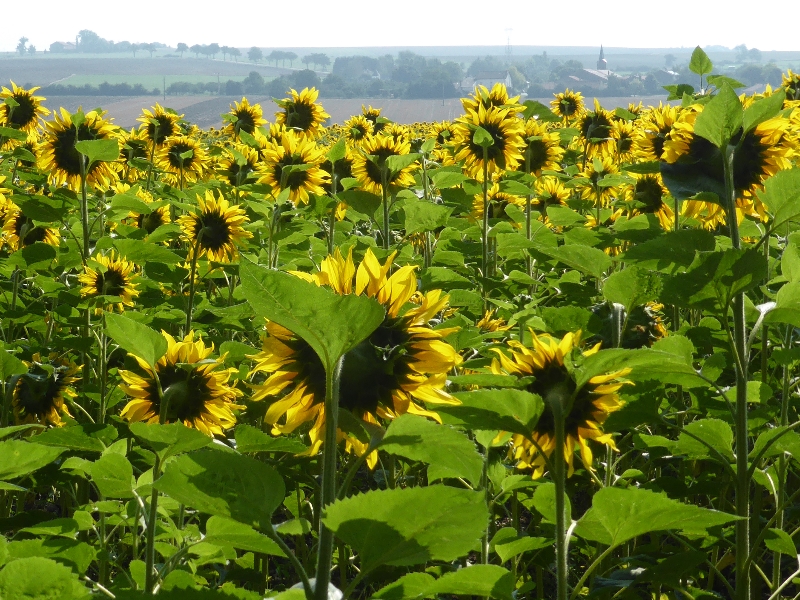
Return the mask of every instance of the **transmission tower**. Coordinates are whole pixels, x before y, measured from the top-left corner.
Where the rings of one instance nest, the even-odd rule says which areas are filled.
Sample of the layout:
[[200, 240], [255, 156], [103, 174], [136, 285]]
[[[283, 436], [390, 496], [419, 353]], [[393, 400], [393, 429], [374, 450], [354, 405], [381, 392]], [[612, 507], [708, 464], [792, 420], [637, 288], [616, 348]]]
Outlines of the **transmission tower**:
[[505, 51], [506, 56], [509, 61], [512, 54], [511, 38], [510, 40], [511, 32], [514, 30], [511, 28], [506, 28], [505, 31], [507, 38], [507, 43]]

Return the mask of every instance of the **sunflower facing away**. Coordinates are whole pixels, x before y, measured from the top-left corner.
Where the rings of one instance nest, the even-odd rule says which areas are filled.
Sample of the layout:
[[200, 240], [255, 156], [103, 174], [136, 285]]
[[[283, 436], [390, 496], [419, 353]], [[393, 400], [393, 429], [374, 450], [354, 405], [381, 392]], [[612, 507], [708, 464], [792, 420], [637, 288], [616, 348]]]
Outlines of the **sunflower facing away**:
[[[414, 267], [403, 266], [389, 276], [394, 253], [382, 266], [370, 249], [356, 269], [351, 252], [345, 260], [338, 250], [323, 261], [320, 272], [313, 274], [295, 273], [305, 279], [330, 288], [337, 293], [363, 295], [374, 298], [386, 308], [386, 318], [371, 336], [345, 355], [340, 384], [340, 406], [366, 422], [377, 423], [377, 418], [388, 419], [407, 413], [422, 415], [440, 421], [437, 414], [423, 407], [427, 404], [458, 404], [445, 390], [446, 374], [461, 360], [455, 350], [441, 338], [450, 332], [430, 329], [428, 321], [447, 306], [447, 297], [437, 290], [427, 292], [410, 310], [404, 307], [418, 291]], [[275, 435], [289, 433], [310, 422], [308, 455], [316, 454], [324, 441], [325, 372], [321, 362], [310, 346], [285, 329], [273, 323], [268, 323], [262, 351], [253, 357], [256, 363], [251, 375], [264, 374], [267, 380], [254, 385], [253, 400], [271, 400], [265, 418]], [[348, 437], [345, 446], [360, 456], [366, 451], [367, 445]], [[367, 459], [371, 468], [376, 465], [377, 453]]]
[[178, 184], [182, 187], [185, 182], [192, 182], [204, 177], [208, 164], [208, 157], [206, 152], [197, 141], [188, 136], [178, 135], [167, 139], [157, 152], [155, 156], [155, 165], [167, 174], [165, 179], [173, 185]]
[[43, 227], [35, 224], [33, 220], [23, 214], [18, 205], [0, 194], [0, 212], [3, 216], [2, 231], [2, 241], [9, 246], [9, 251], [13, 252], [37, 242], [43, 242], [52, 246], [58, 247], [61, 242], [58, 229]]
[[181, 133], [178, 123], [183, 116], [176, 113], [170, 109], [164, 109], [158, 103], [151, 109], [142, 109], [142, 116], [136, 120], [142, 123], [140, 129], [148, 141], [159, 147], [164, 144], [167, 138], [177, 135]]
[[195, 248], [199, 251], [197, 258], [206, 255], [210, 260], [218, 262], [229, 262], [238, 258], [238, 247], [244, 240], [252, 237], [251, 233], [243, 229], [242, 225], [248, 222], [245, 211], [237, 205], [232, 205], [220, 194], [217, 198], [212, 190], [207, 190], [204, 197], [197, 196], [198, 207], [196, 211], [182, 216], [178, 220], [181, 230], [181, 239], [190, 246], [190, 259]]
[[284, 126], [288, 129], [293, 129], [300, 134], [312, 138], [320, 137], [323, 127], [323, 123], [331, 116], [316, 102], [319, 92], [314, 88], [305, 88], [299, 94], [295, 89], [290, 89], [290, 96], [278, 102], [283, 111], [276, 113], [276, 122]]
[[79, 380], [78, 374], [82, 368], [73, 362], [54, 353], [45, 360], [36, 352], [30, 362], [25, 361], [29, 371], [19, 376], [13, 388], [12, 403], [16, 424], [36, 424], [62, 426], [61, 415], [71, 416], [65, 404], [65, 397], [74, 398], [77, 394], [70, 386]]
[[289, 130], [282, 137], [281, 141], [271, 142], [264, 151], [265, 160], [260, 169], [261, 177], [258, 182], [270, 185], [276, 194], [284, 189], [290, 190], [289, 198], [296, 203], [309, 203], [309, 193], [324, 195], [323, 185], [329, 182], [329, 176], [320, 166], [326, 159], [324, 149], [313, 140]]
[[124, 382], [121, 388], [131, 399], [121, 412], [121, 417], [131, 422], [166, 423], [181, 421], [188, 427], [193, 427], [209, 436], [220, 435], [236, 423], [236, 418], [232, 411], [241, 407], [234, 402], [242, 395], [241, 391], [229, 384], [230, 375], [238, 370], [233, 368], [224, 369], [222, 358], [209, 358], [214, 349], [213, 344], [208, 348], [200, 337], [196, 340], [192, 331], [180, 342], [165, 332], [161, 332], [168, 343], [167, 353], [156, 362], [155, 374], [143, 359], [133, 355], [139, 366], [139, 372], [121, 370], [120, 375]]
[[83, 287], [80, 291], [82, 297], [89, 298], [100, 296], [114, 296], [119, 298], [119, 302], [111, 305], [121, 312], [125, 306], [132, 307], [134, 303], [134, 298], [139, 295], [138, 285], [135, 281], [137, 277], [134, 273], [134, 263], [122, 257], [117, 257], [113, 251], [108, 255], [95, 254], [90, 260], [97, 264], [96, 268], [85, 266], [84, 271], [78, 278]]
[[[568, 477], [574, 473], [574, 452], [578, 446], [582, 463], [587, 470], [592, 470], [593, 454], [588, 442], [592, 440], [616, 450], [612, 435], [603, 433], [602, 425], [610, 414], [620, 409], [622, 405], [618, 392], [626, 382], [621, 379], [629, 370], [621, 370], [593, 377], [579, 390], [565, 364], [571, 353], [580, 347], [580, 333], [567, 333], [562, 340], [546, 335], [537, 336], [532, 330], [532, 347], [527, 347], [516, 340], [507, 341], [508, 350], [494, 348], [497, 357], [492, 361], [492, 373], [522, 377], [534, 376], [535, 380], [526, 387], [527, 391], [539, 395], [544, 401], [545, 410], [531, 433], [530, 439], [517, 433], [512, 436], [512, 447], [508, 456], [517, 461], [517, 469], [533, 469], [533, 478], [539, 478], [544, 474], [546, 467], [545, 455], [550, 458], [555, 449], [555, 421], [547, 399], [555, 394], [572, 396], [572, 407], [565, 416], [564, 458], [568, 466]], [[589, 356], [599, 351], [600, 343], [588, 350], [583, 352], [583, 356]], [[544, 457], [531, 440], [545, 453]]]
[[352, 171], [354, 176], [365, 190], [378, 195], [382, 194], [383, 178], [386, 177], [387, 191], [411, 186], [414, 182], [413, 173], [415, 167], [414, 163], [398, 171], [392, 171], [388, 169], [387, 159], [392, 156], [406, 155], [410, 153], [410, 143], [406, 140], [399, 140], [389, 136], [379, 135], [371, 135], [364, 140], [360, 148], [354, 149]]
[[[524, 147], [523, 135], [524, 131], [523, 122], [509, 109], [494, 107], [487, 109], [481, 104], [476, 111], [469, 110], [465, 115], [456, 120], [455, 133], [455, 161], [464, 161], [464, 169], [467, 174], [482, 181], [484, 176], [484, 166], [490, 175], [500, 170], [515, 169], [523, 160], [522, 151]], [[484, 161], [484, 148], [474, 142], [474, 133], [479, 126], [487, 131], [493, 140], [493, 144], [486, 149], [486, 161]]]
[[[72, 190], [79, 191], [81, 183], [81, 160], [86, 160], [75, 147], [77, 142], [82, 141], [115, 139], [117, 135], [117, 128], [103, 118], [103, 112], [91, 111], [84, 114], [79, 110], [74, 116], [62, 107], [60, 115], [56, 113], [53, 121], [47, 122], [46, 129], [42, 142], [39, 166], [43, 171], [50, 173], [51, 181], [54, 186], [58, 187], [66, 184]], [[102, 161], [96, 161], [86, 167], [86, 180], [88, 184], [106, 190], [117, 177], [112, 164]]]
[[[40, 104], [45, 98], [33, 95], [40, 88], [36, 87], [27, 90], [18, 86], [11, 80], [11, 89], [4, 87], [0, 92], [0, 126], [21, 130], [30, 133], [35, 131], [41, 120], [51, 112]], [[16, 102], [16, 106], [11, 105]], [[7, 102], [9, 100], [14, 102]]]

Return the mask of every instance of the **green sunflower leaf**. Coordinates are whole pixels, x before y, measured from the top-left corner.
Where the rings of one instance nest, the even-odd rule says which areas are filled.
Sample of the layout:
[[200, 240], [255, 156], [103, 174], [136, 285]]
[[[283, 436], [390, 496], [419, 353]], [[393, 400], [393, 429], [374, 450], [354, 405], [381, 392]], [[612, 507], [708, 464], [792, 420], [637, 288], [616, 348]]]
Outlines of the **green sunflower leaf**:
[[106, 330], [107, 334], [126, 351], [137, 356], [153, 368], [157, 362], [167, 351], [168, 343], [164, 336], [147, 326], [122, 315], [108, 312], [105, 316]]
[[263, 531], [272, 527], [271, 520], [272, 513], [283, 501], [285, 494], [285, 486], [282, 478], [273, 468], [260, 461], [241, 455], [210, 450], [202, 450], [189, 454], [184, 454], [169, 462], [162, 477], [153, 483], [156, 488], [179, 502], [211, 515], [230, 518]]
[[643, 489], [607, 487], [600, 490], [593, 496], [592, 506], [579, 521], [575, 531], [576, 535], [585, 539], [616, 547], [638, 536], [652, 532], [668, 530], [687, 530], [695, 532], [726, 524], [737, 519], [735, 515], [681, 503], [664, 495]]
[[108, 453], [92, 464], [90, 472], [93, 480], [101, 494], [108, 498], [134, 498], [133, 489], [134, 482], [132, 465], [126, 457], [119, 454]]
[[628, 267], [609, 276], [603, 286], [603, 295], [607, 300], [623, 305], [628, 313], [635, 307], [656, 299], [661, 286], [660, 279], [657, 273], [634, 267]]
[[328, 152], [327, 156], [328, 160], [332, 163], [343, 159], [346, 155], [346, 144], [345, 139], [346, 138], [342, 137], [331, 148]]
[[766, 180], [764, 190], [758, 193], [758, 197], [766, 206], [773, 219], [772, 226], [773, 230], [791, 221], [796, 221], [800, 215], [800, 168], [780, 171]]
[[143, 441], [145, 446], [154, 451], [162, 462], [172, 456], [202, 448], [209, 445], [213, 440], [196, 429], [187, 427], [182, 422], [163, 425], [155, 423], [151, 424], [140, 422], [130, 424], [130, 431], [138, 438]]
[[742, 125], [743, 115], [742, 106], [737, 94], [730, 85], [724, 84], [717, 95], [712, 98], [697, 117], [694, 130], [695, 134], [706, 139], [719, 148], [725, 147]]
[[334, 368], [339, 358], [369, 336], [383, 321], [386, 310], [376, 301], [367, 297], [352, 295], [337, 295], [328, 290], [289, 274], [261, 267], [244, 258], [240, 266], [240, 273], [244, 295], [257, 314], [288, 329], [306, 341], [315, 351], [329, 372]]
[[479, 146], [484, 148], [488, 148], [494, 145], [494, 139], [488, 131], [482, 127], [478, 126], [475, 131], [473, 135], [473, 143]]
[[698, 45], [694, 50], [690, 59], [689, 68], [693, 73], [700, 75], [711, 73], [713, 69], [713, 63], [703, 49]]
[[432, 231], [445, 225], [450, 215], [453, 211], [453, 208], [421, 200], [417, 200], [406, 202], [403, 206], [403, 210], [405, 214], [405, 220], [406, 236], [419, 232]]
[[509, 389], [486, 389], [453, 394], [461, 401], [461, 405], [440, 405], [434, 409], [442, 416], [445, 423], [473, 430], [499, 430], [518, 433], [526, 437], [530, 435], [544, 409], [544, 404], [539, 396], [523, 390]]
[[41, 557], [30, 557], [13, 561], [0, 571], [0, 597], [7, 600], [53, 599], [66, 600], [76, 600], [89, 597], [89, 589], [85, 587], [71, 569], [50, 559]]
[[446, 573], [427, 588], [425, 592], [425, 597], [436, 597], [440, 594], [445, 594], [461, 596], [474, 596], [494, 598], [498, 600], [512, 600], [512, 593], [514, 589], [514, 578], [511, 572], [504, 568], [496, 565], [481, 564], [459, 569], [454, 572]]
[[323, 523], [358, 553], [362, 572], [369, 572], [382, 565], [408, 566], [433, 561], [450, 561], [467, 554], [476, 547], [487, 525], [488, 517], [484, 493], [437, 485], [426, 487], [371, 491], [333, 503], [325, 509], [322, 518]]
[[475, 485], [480, 482], [483, 464], [483, 459], [477, 451], [474, 443], [462, 433], [446, 425], [441, 425], [417, 415], [406, 414], [392, 421], [385, 434], [379, 448], [388, 453], [423, 462], [428, 464], [428, 481], [443, 478], [452, 478], [463, 477]]
[[0, 350], [0, 381], [6, 382], [11, 376], [27, 373], [28, 368], [23, 361], [19, 359], [7, 350]]
[[112, 140], [98, 139], [96, 140], [88, 140], [80, 141], [75, 144], [75, 149], [88, 158], [90, 164], [98, 161], [107, 162], [112, 162], [118, 160], [120, 152], [118, 140]]
[[51, 463], [64, 452], [64, 448], [51, 447], [19, 440], [5, 440], [0, 443], [0, 480], [4, 481], [21, 477], [29, 474]]
[[786, 95], [785, 90], [780, 89], [769, 96], [756, 101], [744, 111], [743, 120], [743, 128], [745, 133], [756, 127], [761, 123], [773, 117], [777, 116], [783, 105]]
[[276, 542], [264, 535], [257, 532], [252, 528], [234, 520], [218, 516], [213, 516], [206, 522], [206, 533], [203, 541], [217, 545], [224, 545], [247, 551], [283, 557], [285, 555]]
[[4, 127], [0, 127], [0, 139], [9, 139], [17, 141], [25, 142], [29, 135], [25, 132], [20, 130]]

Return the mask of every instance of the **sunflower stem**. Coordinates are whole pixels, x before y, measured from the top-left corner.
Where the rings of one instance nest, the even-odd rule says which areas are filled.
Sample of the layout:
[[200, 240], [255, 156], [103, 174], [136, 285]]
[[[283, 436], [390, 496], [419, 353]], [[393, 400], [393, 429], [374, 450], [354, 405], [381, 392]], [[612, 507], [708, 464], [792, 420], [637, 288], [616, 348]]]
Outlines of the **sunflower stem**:
[[389, 226], [389, 211], [388, 192], [387, 188], [388, 184], [388, 166], [384, 164], [381, 167], [381, 175], [382, 183], [381, 187], [382, 197], [383, 219], [382, 228], [382, 235], [383, 249], [388, 251], [390, 247], [389, 240], [390, 227]]
[[195, 285], [197, 261], [198, 254], [204, 229], [200, 229], [197, 235], [197, 239], [192, 249], [189, 277], [189, 295], [187, 301], [187, 305], [185, 331], [185, 335], [188, 335], [191, 330], [193, 308], [195, 292]]
[[[339, 385], [344, 357], [340, 357], [333, 369], [329, 369], [326, 373], [325, 424], [325, 441], [323, 446], [321, 499], [320, 508], [322, 513], [328, 505], [336, 500], [337, 435], [338, 428]], [[318, 552], [314, 596], [307, 600], [327, 600], [334, 541], [334, 533], [320, 521], [319, 530]]]
[[[750, 477], [748, 461], [748, 418], [747, 395], [748, 365], [749, 359], [747, 345], [744, 292], [735, 294], [733, 302], [734, 336], [735, 354], [739, 358], [735, 362], [736, 388], [735, 442], [736, 454], [736, 515], [741, 518], [736, 524], [736, 586], [736, 600], [750, 600], [751, 596], [749, 571], [747, 560], [750, 550], [749, 538], [750, 532]], [[735, 190], [733, 164], [736, 148], [728, 144], [724, 150], [725, 200], [728, 225], [733, 248], [739, 250], [741, 246], [736, 209], [736, 194]]]
[[[488, 241], [489, 219], [488, 182], [488, 148], [483, 146], [483, 180], [482, 184], [483, 202], [482, 229], [482, 272], [481, 274], [484, 279], [488, 278], [488, 264], [489, 260]], [[484, 312], [488, 307], [485, 282], [482, 286], [484, 299]]]
[[564, 448], [565, 440], [565, 424], [563, 400], [560, 394], [547, 399], [553, 413], [555, 430], [555, 446], [553, 456], [554, 466], [556, 522], [556, 533], [557, 600], [566, 600], [568, 592], [568, 582], [567, 577], [568, 571], [566, 509], [566, 481]]
[[[149, 515], [147, 521], [145, 557], [145, 592], [152, 595], [158, 578], [158, 574], [155, 568], [155, 545], [154, 547], [158, 507], [158, 491], [154, 486], [151, 495], [149, 510]], [[156, 454], [155, 463], [153, 469], [153, 481], [155, 482], [160, 475], [161, 465], [160, 460]], [[163, 417], [160, 419], [163, 424]]]
[[[104, 424], [106, 410], [108, 370], [107, 359], [107, 337], [105, 332], [106, 324], [105, 311], [101, 316], [101, 327], [99, 339], [100, 343], [99, 356], [100, 380], [100, 393], [97, 423]], [[101, 579], [100, 583], [105, 583]]]
[[490, 534], [492, 506], [489, 485], [488, 469], [489, 465], [490, 446], [484, 447], [481, 481], [481, 488], [483, 489], [486, 506], [490, 516], [489, 522], [483, 534], [481, 541], [481, 564], [489, 564]]
[[150, 158], [148, 168], [147, 180], [146, 185], [146, 191], [149, 192], [151, 187], [153, 164], [156, 143], [155, 141], [158, 137], [158, 131], [159, 125], [157, 120], [154, 125], [154, 131], [153, 138], [151, 141], [151, 147]]

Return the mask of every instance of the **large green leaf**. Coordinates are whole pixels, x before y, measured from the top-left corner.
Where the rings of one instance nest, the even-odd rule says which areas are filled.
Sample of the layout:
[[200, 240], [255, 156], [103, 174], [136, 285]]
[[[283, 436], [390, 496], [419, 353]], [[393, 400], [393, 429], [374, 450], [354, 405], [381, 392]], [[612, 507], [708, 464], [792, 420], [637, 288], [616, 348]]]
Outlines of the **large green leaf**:
[[21, 559], [33, 557], [46, 557], [68, 566], [80, 574], [84, 574], [96, 557], [97, 552], [95, 548], [87, 543], [62, 537], [56, 537], [48, 539], [30, 539], [10, 542], [7, 546], [8, 555], [12, 559]]
[[202, 450], [191, 454], [184, 454], [169, 462], [163, 476], [154, 483], [155, 487], [167, 495], [202, 512], [217, 516], [227, 517], [262, 530], [272, 527], [271, 515], [284, 499], [285, 491], [283, 480], [275, 470], [264, 463], [242, 455], [206, 450]]
[[83, 424], [81, 425], [48, 429], [37, 436], [36, 443], [51, 446], [59, 446], [75, 450], [87, 452], [103, 452], [107, 446], [115, 440], [118, 435], [117, 429], [110, 425]]
[[101, 494], [107, 498], [134, 498], [133, 490], [134, 482], [132, 465], [126, 457], [115, 453], [107, 453], [91, 465], [90, 472], [93, 480]]
[[699, 419], [684, 426], [683, 430], [680, 434], [676, 446], [677, 453], [684, 454], [693, 459], [713, 458], [718, 461], [718, 456], [709, 450], [709, 446], [717, 451], [724, 459], [732, 461], [734, 457], [732, 452], [733, 432], [729, 424], [719, 419]]
[[0, 597], [4, 600], [75, 600], [89, 597], [89, 590], [79, 581], [77, 576], [67, 567], [47, 558], [39, 557], [31, 557], [13, 561], [0, 571]]
[[603, 286], [603, 295], [609, 301], [623, 305], [628, 313], [635, 307], [656, 299], [661, 286], [661, 281], [657, 274], [637, 267], [629, 267], [614, 273], [607, 278]]
[[425, 597], [436, 597], [440, 594], [448, 594], [452, 595], [488, 597], [500, 600], [512, 600], [515, 580], [511, 572], [504, 568], [496, 565], [481, 565], [462, 568], [454, 572], [446, 573], [428, 587], [425, 593]]
[[788, 170], [782, 170], [766, 180], [763, 192], [758, 192], [758, 197], [764, 204], [772, 217], [772, 228], [776, 229], [790, 221], [796, 221], [800, 215], [800, 168], [796, 167]]
[[28, 372], [28, 368], [23, 361], [19, 359], [8, 351], [4, 349], [0, 349], [0, 381], [4, 382], [14, 375], [20, 375]]
[[703, 49], [699, 45], [694, 50], [690, 59], [689, 68], [693, 73], [700, 75], [711, 73], [713, 69], [713, 63]]
[[120, 153], [119, 142], [113, 139], [107, 140], [101, 138], [96, 140], [90, 140], [78, 141], [75, 145], [76, 150], [87, 157], [90, 163], [98, 161], [111, 162], [116, 161], [119, 157]]
[[149, 424], [141, 422], [137, 422], [130, 425], [131, 432], [138, 438], [143, 441], [144, 445], [155, 452], [162, 462], [171, 456], [199, 449], [209, 445], [213, 440], [196, 429], [187, 427], [181, 423], [165, 424]]
[[668, 273], [675, 273], [685, 271], [695, 260], [696, 252], [702, 251], [706, 252], [714, 250], [715, 246], [714, 235], [710, 232], [700, 229], [685, 229], [675, 232], [668, 232], [654, 239], [637, 244], [631, 248], [619, 258], [627, 264], [634, 264], [646, 269], [662, 271]]
[[482, 472], [483, 460], [472, 441], [462, 433], [446, 425], [441, 425], [419, 416], [407, 414], [392, 421], [379, 447], [385, 452], [428, 463], [428, 481], [448, 477], [463, 477], [474, 484], [479, 484]]
[[736, 519], [734, 515], [681, 503], [664, 495], [643, 489], [606, 487], [600, 490], [593, 496], [592, 506], [579, 521], [575, 531], [578, 536], [607, 545], [615, 547], [638, 536], [657, 531], [670, 530], [687, 530], [696, 532], [728, 523]]
[[405, 223], [406, 235], [410, 235], [414, 233], [421, 232], [431, 231], [444, 226], [453, 210], [453, 208], [420, 200], [405, 202], [403, 208], [405, 215]]
[[743, 128], [745, 133], [756, 127], [761, 123], [776, 116], [782, 108], [786, 95], [785, 90], [780, 89], [770, 95], [755, 101], [744, 111], [743, 120]]
[[697, 116], [694, 129], [695, 134], [706, 139], [719, 148], [725, 147], [730, 141], [733, 136], [742, 126], [743, 114], [742, 106], [737, 94], [729, 84], [724, 84], [717, 95], [713, 97], [711, 101], [706, 104], [702, 112]]
[[256, 428], [249, 425], [242, 424], [237, 426], [234, 432], [237, 450], [242, 453], [272, 452], [293, 453], [297, 454], [306, 450], [307, 448], [300, 440], [282, 436], [275, 437], [263, 432]]
[[461, 401], [461, 405], [440, 405], [435, 408], [446, 423], [472, 430], [501, 430], [530, 436], [544, 409], [544, 404], [539, 396], [523, 390], [509, 389], [485, 389], [453, 394]]
[[368, 572], [383, 564], [402, 566], [420, 564], [433, 560], [451, 561], [470, 552], [477, 544], [487, 524], [488, 516], [484, 493], [435, 485], [433, 486], [368, 492], [336, 502], [326, 508], [322, 518], [324, 524], [358, 552], [362, 571]]
[[612, 260], [607, 254], [600, 250], [587, 246], [575, 244], [568, 244], [551, 249], [547, 247], [541, 246], [537, 247], [538, 250], [548, 255], [569, 267], [591, 276], [598, 278], [602, 278], [605, 272], [612, 265]]
[[342, 296], [286, 273], [267, 269], [243, 259], [239, 268], [245, 297], [259, 316], [267, 318], [290, 330], [308, 343], [321, 359], [327, 370], [331, 372], [339, 358], [369, 336], [383, 321], [385, 314], [384, 308], [376, 301], [366, 297], [351, 295]]
[[286, 556], [280, 548], [272, 539], [260, 533], [256, 532], [253, 528], [234, 520], [219, 516], [213, 516], [206, 522], [206, 533], [203, 541], [218, 545], [228, 545], [234, 548], [248, 551], [277, 556]]
[[0, 481], [18, 478], [29, 474], [51, 463], [64, 452], [65, 448], [51, 447], [29, 442], [17, 440], [5, 440], [0, 443]]
[[105, 318], [107, 334], [126, 351], [140, 357], [150, 366], [154, 368], [155, 364], [167, 352], [168, 342], [164, 336], [143, 324], [122, 315], [113, 313], [106, 313]]

